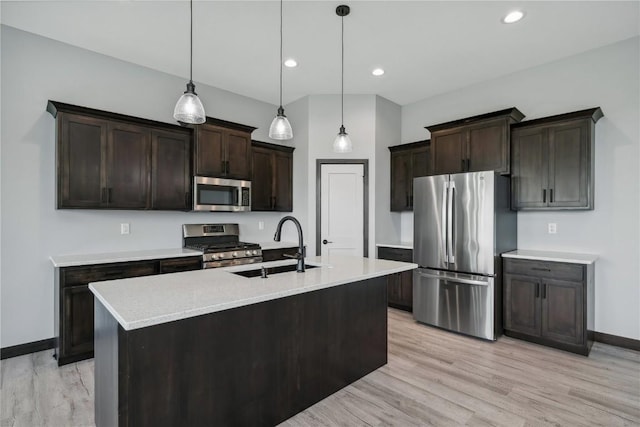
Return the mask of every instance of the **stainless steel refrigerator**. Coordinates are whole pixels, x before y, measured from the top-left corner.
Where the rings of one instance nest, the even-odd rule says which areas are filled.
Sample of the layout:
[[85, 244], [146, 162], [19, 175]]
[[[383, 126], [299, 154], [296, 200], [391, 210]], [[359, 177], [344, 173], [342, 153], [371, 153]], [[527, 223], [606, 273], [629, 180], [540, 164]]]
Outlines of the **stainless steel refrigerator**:
[[510, 178], [489, 171], [422, 177], [414, 178], [414, 262], [420, 266], [414, 271], [413, 290], [413, 317], [420, 322], [461, 333], [494, 341], [502, 332], [502, 282], [501, 253], [517, 248], [517, 214], [509, 209]]

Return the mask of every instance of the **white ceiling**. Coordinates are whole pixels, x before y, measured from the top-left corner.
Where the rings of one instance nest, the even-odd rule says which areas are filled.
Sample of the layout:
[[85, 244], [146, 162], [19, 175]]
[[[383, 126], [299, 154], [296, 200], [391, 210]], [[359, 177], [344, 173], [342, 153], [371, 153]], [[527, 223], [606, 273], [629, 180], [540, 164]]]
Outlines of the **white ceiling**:
[[[300, 65], [294, 69], [284, 69], [284, 104], [310, 94], [334, 94], [340, 92], [340, 19], [335, 13], [335, 6], [345, 3], [351, 6], [351, 14], [345, 18], [345, 92], [353, 94], [377, 94], [402, 105], [639, 35], [640, 31], [640, 2], [636, 1], [345, 1], [288, 1], [284, 1], [284, 55], [297, 59]], [[188, 78], [189, 44], [189, 1], [3, 1], [1, 5], [1, 23], [164, 72]], [[195, 0], [194, 7], [194, 80], [274, 104], [278, 104], [279, 1], [205, 1]], [[520, 23], [509, 25], [501, 24], [501, 18], [516, 7], [527, 13]], [[382, 78], [372, 77], [371, 69], [382, 66], [387, 72]]]

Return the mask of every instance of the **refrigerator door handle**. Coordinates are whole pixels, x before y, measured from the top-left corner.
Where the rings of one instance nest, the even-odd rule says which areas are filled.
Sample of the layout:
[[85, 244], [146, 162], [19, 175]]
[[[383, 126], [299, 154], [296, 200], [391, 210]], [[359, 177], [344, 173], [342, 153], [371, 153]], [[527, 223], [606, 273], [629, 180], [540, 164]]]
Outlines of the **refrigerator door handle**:
[[447, 247], [448, 263], [455, 263], [455, 251], [453, 246], [454, 239], [453, 235], [454, 227], [454, 204], [455, 182], [450, 180], [448, 187], [448, 195], [447, 218], [447, 224], [448, 228], [447, 233]]
[[490, 286], [490, 280], [483, 281], [485, 280], [480, 280], [468, 279], [447, 275], [426, 273], [419, 271], [416, 273], [424, 277], [433, 278], [441, 280], [447, 280], [452, 282], [472, 285], [485, 286]]
[[442, 243], [442, 247], [444, 251], [445, 262], [448, 263], [449, 261], [447, 247], [447, 208], [448, 186], [449, 182], [445, 181], [443, 184], [442, 197], [442, 204], [441, 209], [442, 213], [441, 218], [441, 229]]

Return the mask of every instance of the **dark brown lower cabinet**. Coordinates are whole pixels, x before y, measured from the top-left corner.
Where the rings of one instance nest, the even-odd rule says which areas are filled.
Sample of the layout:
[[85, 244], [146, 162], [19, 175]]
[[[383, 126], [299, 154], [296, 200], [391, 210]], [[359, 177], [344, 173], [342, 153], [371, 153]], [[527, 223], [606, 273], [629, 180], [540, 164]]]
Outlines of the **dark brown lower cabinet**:
[[74, 267], [67, 267], [57, 268], [56, 274], [54, 317], [54, 327], [57, 335], [56, 344], [56, 356], [59, 366], [93, 357], [94, 353], [94, 297], [87, 284], [93, 282], [145, 276], [156, 274], [201, 269], [201, 256], [195, 257], [185, 257], [156, 260], [104, 264]]
[[574, 264], [505, 258], [504, 263], [504, 328], [507, 335], [581, 354], [588, 355], [593, 341], [594, 313], [594, 264]]
[[[407, 271], [387, 276], [388, 305], [392, 307], [402, 309], [408, 311], [412, 311], [413, 305], [413, 271]], [[413, 253], [411, 249], [387, 247], [380, 246], [378, 249], [378, 258], [396, 261], [407, 262], [412, 262]]]

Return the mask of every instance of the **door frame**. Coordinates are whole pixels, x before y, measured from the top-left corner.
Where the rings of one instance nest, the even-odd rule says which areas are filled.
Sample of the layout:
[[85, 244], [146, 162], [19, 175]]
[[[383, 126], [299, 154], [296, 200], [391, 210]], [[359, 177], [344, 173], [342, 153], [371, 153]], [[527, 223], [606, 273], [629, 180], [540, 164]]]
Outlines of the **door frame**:
[[368, 258], [369, 228], [369, 184], [368, 159], [316, 159], [316, 173], [317, 177], [316, 182], [316, 255], [321, 254], [321, 199], [322, 195], [321, 180], [321, 166], [327, 164], [350, 164], [363, 165], [363, 242], [363, 256]]

